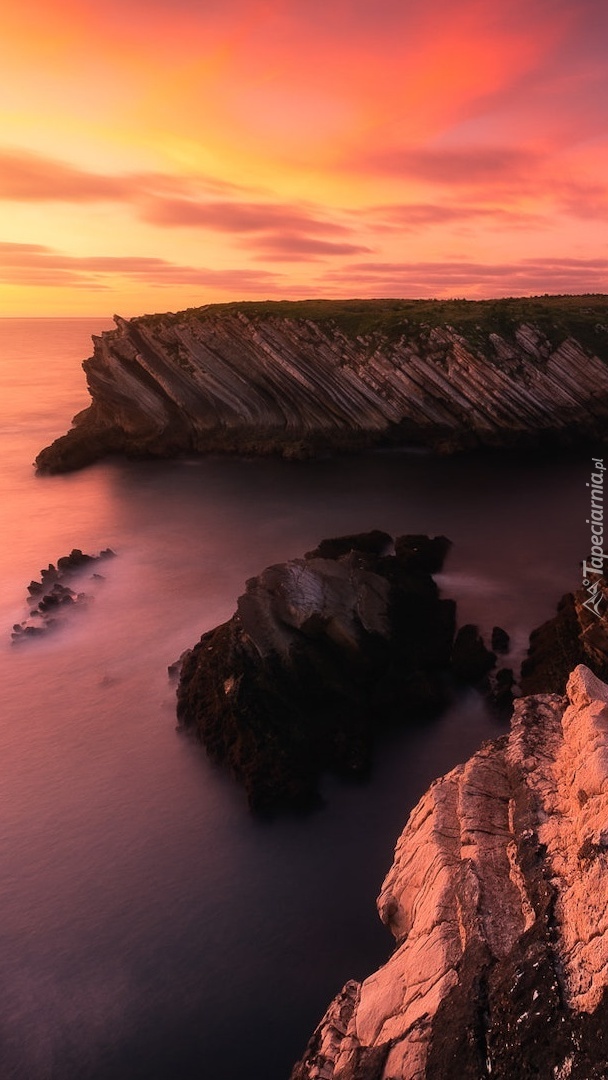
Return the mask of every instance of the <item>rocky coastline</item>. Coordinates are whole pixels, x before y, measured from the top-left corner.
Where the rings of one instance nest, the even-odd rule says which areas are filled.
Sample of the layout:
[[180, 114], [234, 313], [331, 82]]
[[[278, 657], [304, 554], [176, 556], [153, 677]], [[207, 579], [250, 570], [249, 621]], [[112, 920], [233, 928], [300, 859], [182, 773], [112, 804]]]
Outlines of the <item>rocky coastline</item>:
[[608, 1071], [608, 919], [605, 902], [608, 875], [608, 687], [580, 664], [568, 679], [567, 696], [548, 694], [526, 697], [516, 702], [510, 735], [484, 745], [470, 760], [434, 783], [414, 809], [396, 846], [395, 857], [378, 899], [378, 913], [395, 938], [395, 949], [386, 964], [360, 983], [349, 981], [330, 1005], [292, 1074], [292, 1080], [530, 1080], [602, 1080]]
[[[485, 744], [469, 760], [432, 784], [409, 817], [378, 899], [378, 913], [396, 941], [386, 964], [361, 982], [350, 980], [331, 1002], [291, 1075], [293, 1080], [537, 1080], [603, 1080], [608, 1072], [608, 919], [604, 900], [608, 886], [608, 686], [606, 682], [608, 642], [600, 608], [608, 599], [603, 581], [590, 608], [584, 587], [563, 599], [554, 618], [532, 633], [520, 683], [526, 694], [515, 701], [509, 734]], [[513, 672], [495, 665], [510, 650], [507, 631], [494, 626], [489, 650], [475, 625], [456, 628], [455, 604], [440, 597], [432, 575], [440, 572], [451, 543], [444, 537], [392, 536], [379, 531], [325, 540], [302, 558], [269, 568], [249, 582], [231, 621], [207, 633], [181, 660], [177, 710], [183, 727], [196, 733], [214, 759], [228, 766], [245, 788], [252, 808], [266, 812], [314, 805], [320, 775], [327, 770], [361, 777], [368, 770], [374, 739], [389, 724], [417, 722], [438, 712], [459, 685], [471, 685], [512, 706]]]
[[38, 454], [36, 465], [40, 472], [59, 472], [79, 468], [114, 452], [140, 457], [167, 457], [188, 453], [280, 454], [288, 458], [374, 446], [413, 444], [445, 453], [482, 447], [503, 448], [544, 445], [605, 444], [608, 406], [608, 297], [556, 297], [488, 302], [358, 301], [211, 305], [179, 313], [126, 319], [115, 317], [116, 329], [94, 337], [94, 355], [83, 364], [93, 403], [74, 418], [72, 429]]

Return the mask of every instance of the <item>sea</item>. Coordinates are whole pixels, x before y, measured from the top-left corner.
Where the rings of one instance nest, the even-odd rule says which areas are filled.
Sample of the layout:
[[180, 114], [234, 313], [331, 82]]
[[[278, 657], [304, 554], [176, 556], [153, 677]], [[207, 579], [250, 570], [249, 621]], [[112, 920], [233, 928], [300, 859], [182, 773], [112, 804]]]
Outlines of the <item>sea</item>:
[[[495, 623], [510, 632], [515, 663], [524, 655], [530, 630], [551, 616], [562, 593], [579, 586], [588, 537], [586, 524], [590, 459], [578, 453], [479, 453], [447, 458], [409, 449], [298, 462], [213, 457], [160, 461], [106, 460], [74, 474], [36, 476], [32, 460], [89, 402], [81, 361], [91, 354], [91, 335], [112, 326], [104, 319], [4, 319], [0, 321], [0, 837], [0, 1079], [13, 1080], [285, 1080], [330, 1000], [349, 978], [363, 978], [388, 958], [393, 941], [378, 919], [374, 903], [409, 812], [432, 781], [505, 729], [471, 691], [434, 722], [412, 723], [379, 745], [370, 782], [354, 784], [326, 778], [323, 808], [308, 816], [260, 820], [250, 815], [242, 791], [225, 771], [209, 762], [201, 746], [176, 730], [175, 691], [166, 670], [202, 633], [230, 617], [247, 579], [274, 563], [302, 555], [325, 537], [374, 529], [448, 536], [454, 544], [438, 581], [443, 595], [457, 599], [459, 623], [477, 622], [487, 635]], [[118, 554], [81, 586], [91, 597], [51, 635], [14, 646], [10, 629], [27, 617], [27, 585], [51, 562], [77, 548], [93, 555], [109, 546]]]

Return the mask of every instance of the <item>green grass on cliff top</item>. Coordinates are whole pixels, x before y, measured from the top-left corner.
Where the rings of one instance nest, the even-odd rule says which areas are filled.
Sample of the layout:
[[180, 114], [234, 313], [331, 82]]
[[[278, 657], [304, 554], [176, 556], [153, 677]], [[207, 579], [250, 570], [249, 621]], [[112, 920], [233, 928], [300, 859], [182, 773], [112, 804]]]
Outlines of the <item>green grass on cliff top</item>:
[[452, 326], [471, 339], [494, 332], [510, 336], [516, 326], [528, 321], [546, 333], [550, 340], [571, 336], [590, 348], [596, 349], [601, 344], [606, 345], [606, 328], [608, 324], [608, 295], [590, 294], [497, 299], [493, 300], [398, 300], [389, 299], [357, 300], [247, 301], [208, 305], [173, 314], [143, 316], [138, 320], [150, 325], [194, 318], [202, 320], [240, 311], [251, 319], [284, 318], [297, 321], [307, 320], [335, 327], [352, 337], [377, 333], [395, 340], [404, 332], [425, 326]]

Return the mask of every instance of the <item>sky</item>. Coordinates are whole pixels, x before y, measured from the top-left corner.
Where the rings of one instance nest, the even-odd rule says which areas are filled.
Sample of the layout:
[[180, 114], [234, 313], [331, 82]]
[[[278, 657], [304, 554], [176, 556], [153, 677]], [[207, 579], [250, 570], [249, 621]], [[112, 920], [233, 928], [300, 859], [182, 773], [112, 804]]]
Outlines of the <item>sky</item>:
[[608, 291], [608, 5], [602, 0], [254, 0], [3, 0], [0, 18], [0, 315], [135, 315], [231, 300], [321, 297], [483, 297]]

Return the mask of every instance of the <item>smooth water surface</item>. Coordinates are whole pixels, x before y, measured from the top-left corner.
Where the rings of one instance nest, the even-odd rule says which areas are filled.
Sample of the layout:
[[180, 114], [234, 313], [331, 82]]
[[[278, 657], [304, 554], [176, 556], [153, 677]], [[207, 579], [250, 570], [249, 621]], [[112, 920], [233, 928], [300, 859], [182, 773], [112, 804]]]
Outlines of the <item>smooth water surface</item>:
[[[114, 459], [69, 476], [36, 477], [30, 462], [88, 401], [80, 361], [90, 353], [90, 334], [110, 326], [96, 320], [0, 320], [0, 559], [0, 770], [1, 889], [0, 902], [0, 1076], [5, 1080], [240, 1080], [244, 1077], [284, 1080], [330, 998], [349, 977], [363, 977], [388, 956], [392, 940], [378, 922], [373, 903], [409, 810], [431, 781], [500, 730], [473, 694], [435, 723], [395, 736], [380, 748], [371, 784], [351, 787], [327, 781], [327, 808], [309, 818], [259, 822], [248, 814], [241, 791], [192, 742], [175, 732], [174, 690], [167, 681], [167, 666], [205, 630], [230, 616], [246, 579], [273, 562], [300, 555], [326, 536], [374, 528], [448, 535], [455, 544], [439, 580], [444, 593], [459, 600], [459, 619], [507, 628], [520, 655], [530, 629], [551, 615], [562, 592], [577, 586], [585, 543], [587, 461], [583, 458], [482, 455], [443, 460], [414, 453], [376, 453], [304, 463], [231, 459], [137, 462]], [[77, 546], [92, 554], [110, 545], [119, 556], [101, 568], [106, 580], [90, 586], [95, 599], [61, 631], [43, 641], [10, 646], [10, 626], [26, 616], [26, 586], [41, 568]]]

